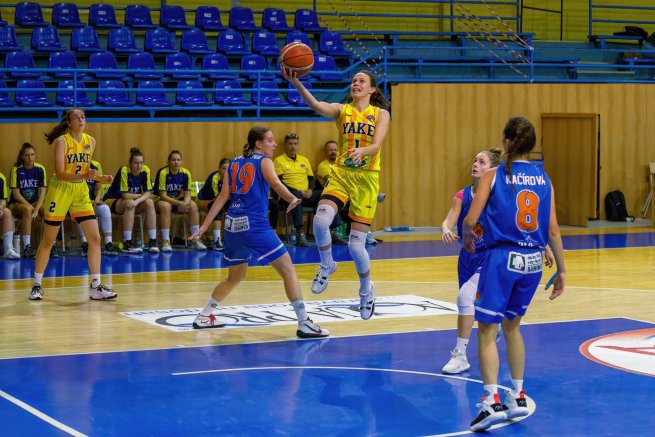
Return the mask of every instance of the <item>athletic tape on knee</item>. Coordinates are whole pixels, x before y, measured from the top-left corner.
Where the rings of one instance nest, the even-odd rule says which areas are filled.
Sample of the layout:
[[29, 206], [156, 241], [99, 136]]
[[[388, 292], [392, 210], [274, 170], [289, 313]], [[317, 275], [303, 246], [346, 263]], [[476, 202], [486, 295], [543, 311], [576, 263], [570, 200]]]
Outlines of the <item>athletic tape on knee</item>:
[[331, 243], [330, 231], [329, 227], [335, 217], [336, 213], [329, 205], [319, 205], [316, 211], [313, 221], [313, 232], [318, 248], [323, 247]]
[[479, 273], [475, 273], [465, 284], [464, 283], [458, 293], [457, 301], [458, 311], [459, 315], [474, 315], [475, 313], [474, 304], [478, 286], [479, 278]]
[[353, 260], [357, 273], [362, 274], [368, 272], [370, 269], [370, 259], [368, 253], [365, 248], [366, 239], [367, 233], [355, 230], [351, 230], [348, 245], [349, 252]]
[[107, 234], [112, 232], [112, 227], [111, 212], [109, 206], [105, 204], [95, 206], [95, 212], [101, 223], [102, 232]]

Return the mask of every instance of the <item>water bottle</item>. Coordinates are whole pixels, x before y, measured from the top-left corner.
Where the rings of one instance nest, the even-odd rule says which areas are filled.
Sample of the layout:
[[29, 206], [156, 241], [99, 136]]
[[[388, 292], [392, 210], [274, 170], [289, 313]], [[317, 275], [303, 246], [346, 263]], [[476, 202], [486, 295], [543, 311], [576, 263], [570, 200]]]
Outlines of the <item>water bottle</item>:
[[14, 234], [13, 239], [13, 243], [12, 241], [14, 251], [15, 251], [20, 254], [20, 235], [16, 234]]
[[409, 231], [413, 230], [408, 226], [397, 226], [393, 227], [391, 226], [387, 226], [383, 229], [387, 232], [394, 232]]

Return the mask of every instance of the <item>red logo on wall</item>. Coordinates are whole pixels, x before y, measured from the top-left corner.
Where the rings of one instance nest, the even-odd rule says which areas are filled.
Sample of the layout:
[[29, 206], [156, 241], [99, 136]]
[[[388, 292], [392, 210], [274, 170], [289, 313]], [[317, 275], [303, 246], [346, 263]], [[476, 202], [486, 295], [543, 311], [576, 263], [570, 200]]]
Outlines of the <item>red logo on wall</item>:
[[580, 346], [580, 352], [589, 359], [604, 365], [623, 370], [648, 376], [655, 377], [655, 328], [644, 329], [610, 334], [592, 339], [587, 341]]

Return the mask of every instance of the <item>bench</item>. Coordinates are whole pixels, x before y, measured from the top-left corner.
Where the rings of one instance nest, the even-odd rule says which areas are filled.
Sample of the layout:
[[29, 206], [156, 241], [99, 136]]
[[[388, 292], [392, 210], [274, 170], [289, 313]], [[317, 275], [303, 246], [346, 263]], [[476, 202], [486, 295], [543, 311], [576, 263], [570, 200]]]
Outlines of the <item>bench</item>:
[[624, 41], [637, 42], [640, 47], [646, 38], [641, 36], [631, 35], [589, 35], [588, 37], [589, 41], [595, 44], [598, 48], [604, 49], [606, 45], [606, 40], [613, 40]]

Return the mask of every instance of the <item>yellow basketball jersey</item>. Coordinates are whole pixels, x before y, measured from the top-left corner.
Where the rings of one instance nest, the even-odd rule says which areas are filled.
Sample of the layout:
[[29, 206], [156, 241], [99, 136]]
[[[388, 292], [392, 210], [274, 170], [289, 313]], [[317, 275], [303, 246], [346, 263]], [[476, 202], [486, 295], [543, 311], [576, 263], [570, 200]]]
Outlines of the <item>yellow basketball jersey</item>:
[[74, 174], [82, 174], [88, 172], [93, 154], [93, 144], [91, 138], [88, 134], [83, 133], [80, 142], [76, 141], [68, 132], [62, 136], [65, 143], [65, 154], [66, 162], [65, 173]]
[[359, 164], [355, 164], [348, 156], [348, 149], [369, 146], [373, 141], [373, 137], [378, 120], [380, 108], [370, 105], [361, 113], [352, 104], [345, 104], [340, 116], [336, 121], [339, 132], [339, 143], [338, 154], [336, 164], [351, 168], [357, 168], [365, 170], [380, 171], [380, 151], [374, 155], [365, 157]]

